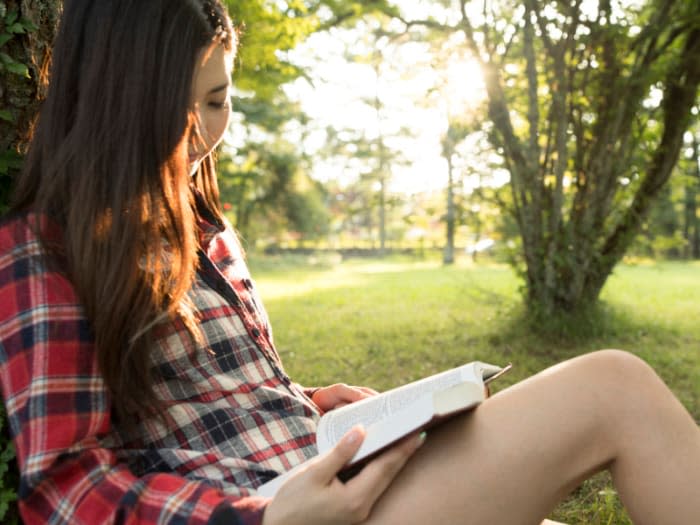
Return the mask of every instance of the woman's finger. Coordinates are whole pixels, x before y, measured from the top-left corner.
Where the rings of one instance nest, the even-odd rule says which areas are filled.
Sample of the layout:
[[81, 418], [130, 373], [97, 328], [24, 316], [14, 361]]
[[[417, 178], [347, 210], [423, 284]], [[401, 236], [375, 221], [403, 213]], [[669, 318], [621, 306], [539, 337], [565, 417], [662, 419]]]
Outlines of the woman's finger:
[[337, 408], [341, 402], [347, 404], [369, 397], [369, 394], [357, 388], [345, 384], [340, 383], [321, 388], [312, 395], [312, 400], [321, 410], [326, 411]]
[[374, 396], [379, 394], [379, 392], [371, 388], [362, 386], [358, 386], [360, 387], [353, 387], [355, 388], [370, 396]]
[[319, 481], [324, 485], [329, 483], [335, 479], [338, 472], [348, 463], [358, 450], [366, 434], [364, 428], [360, 425], [354, 427], [329, 451], [325, 454], [317, 458], [309, 469], [309, 474]]
[[374, 394], [370, 394], [371, 389], [367, 389], [364, 387], [359, 387], [351, 386], [343, 384], [342, 387], [338, 393], [343, 400], [347, 402], [354, 402], [369, 397]]

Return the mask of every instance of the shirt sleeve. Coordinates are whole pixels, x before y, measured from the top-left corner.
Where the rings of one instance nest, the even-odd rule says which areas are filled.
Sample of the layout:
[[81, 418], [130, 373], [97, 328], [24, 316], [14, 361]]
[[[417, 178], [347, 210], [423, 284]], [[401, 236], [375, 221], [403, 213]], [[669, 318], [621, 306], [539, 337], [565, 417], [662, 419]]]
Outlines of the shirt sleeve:
[[61, 274], [46, 271], [40, 258], [30, 253], [17, 254], [17, 248], [10, 255], [0, 244], [0, 381], [20, 469], [19, 506], [25, 524], [54, 523], [88, 524], [101, 523], [151, 524], [201, 524], [217, 521], [217, 516], [234, 514], [241, 525], [260, 525], [268, 500], [256, 496], [230, 497], [206, 482], [191, 480], [172, 473], [155, 473], [140, 477], [135, 476], [114, 450], [105, 446], [104, 441], [111, 431], [110, 404], [106, 387], [98, 369], [90, 329], [70, 283]]

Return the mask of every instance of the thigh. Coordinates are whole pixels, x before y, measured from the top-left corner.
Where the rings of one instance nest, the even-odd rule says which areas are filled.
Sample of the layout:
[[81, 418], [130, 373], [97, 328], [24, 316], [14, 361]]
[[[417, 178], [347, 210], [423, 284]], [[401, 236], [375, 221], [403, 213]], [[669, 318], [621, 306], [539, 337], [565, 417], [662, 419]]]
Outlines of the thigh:
[[577, 359], [529, 379], [494, 396], [472, 412], [455, 418], [430, 432], [425, 443], [379, 500], [372, 512], [369, 522], [380, 524], [493, 524], [539, 524], [560, 500], [590, 474], [605, 467], [613, 455], [606, 439], [596, 439], [601, 427], [598, 395], [592, 385], [596, 375], [595, 357], [590, 356]]

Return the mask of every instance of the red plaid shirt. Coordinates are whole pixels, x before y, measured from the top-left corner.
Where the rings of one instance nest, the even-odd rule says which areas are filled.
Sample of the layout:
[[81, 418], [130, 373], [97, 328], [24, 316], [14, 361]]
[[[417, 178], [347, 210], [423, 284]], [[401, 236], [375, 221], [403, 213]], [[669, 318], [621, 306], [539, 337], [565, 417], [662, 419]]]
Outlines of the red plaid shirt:
[[221, 518], [247, 525], [260, 523], [267, 500], [254, 495], [257, 486], [316, 454], [314, 434], [318, 413], [300, 387], [289, 380], [275, 350], [267, 317], [256, 293], [232, 229], [211, 219], [200, 224], [200, 267], [190, 295], [200, 314], [205, 346], [196, 348], [180, 323], [157, 326], [153, 363], [159, 372], [155, 390], [175, 425], [167, 427], [155, 420], [142, 421], [128, 436], [111, 418], [109, 397], [98, 369], [90, 327], [71, 283], [45, 262], [43, 248], [33, 231], [37, 216], [9, 217], [0, 224], [0, 381], [21, 472], [19, 508], [25, 523], [206, 523]]

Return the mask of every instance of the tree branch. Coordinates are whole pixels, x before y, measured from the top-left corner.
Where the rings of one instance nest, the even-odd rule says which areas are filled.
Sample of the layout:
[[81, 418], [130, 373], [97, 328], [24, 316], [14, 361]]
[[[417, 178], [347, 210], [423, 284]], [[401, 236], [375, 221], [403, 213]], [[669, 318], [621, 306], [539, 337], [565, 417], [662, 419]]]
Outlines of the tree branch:
[[[679, 59], [666, 75], [666, 87], [662, 104], [663, 117], [663, 131], [661, 140], [650, 161], [647, 173], [630, 207], [626, 212], [616, 228], [606, 240], [602, 250], [601, 271], [609, 272], [622, 256], [648, 212], [654, 199], [667, 181], [678, 158], [682, 142], [683, 135], [691, 120], [691, 108], [695, 104], [700, 83], [700, 28], [696, 28], [689, 34]], [[603, 283], [591, 283], [601, 287]]]

